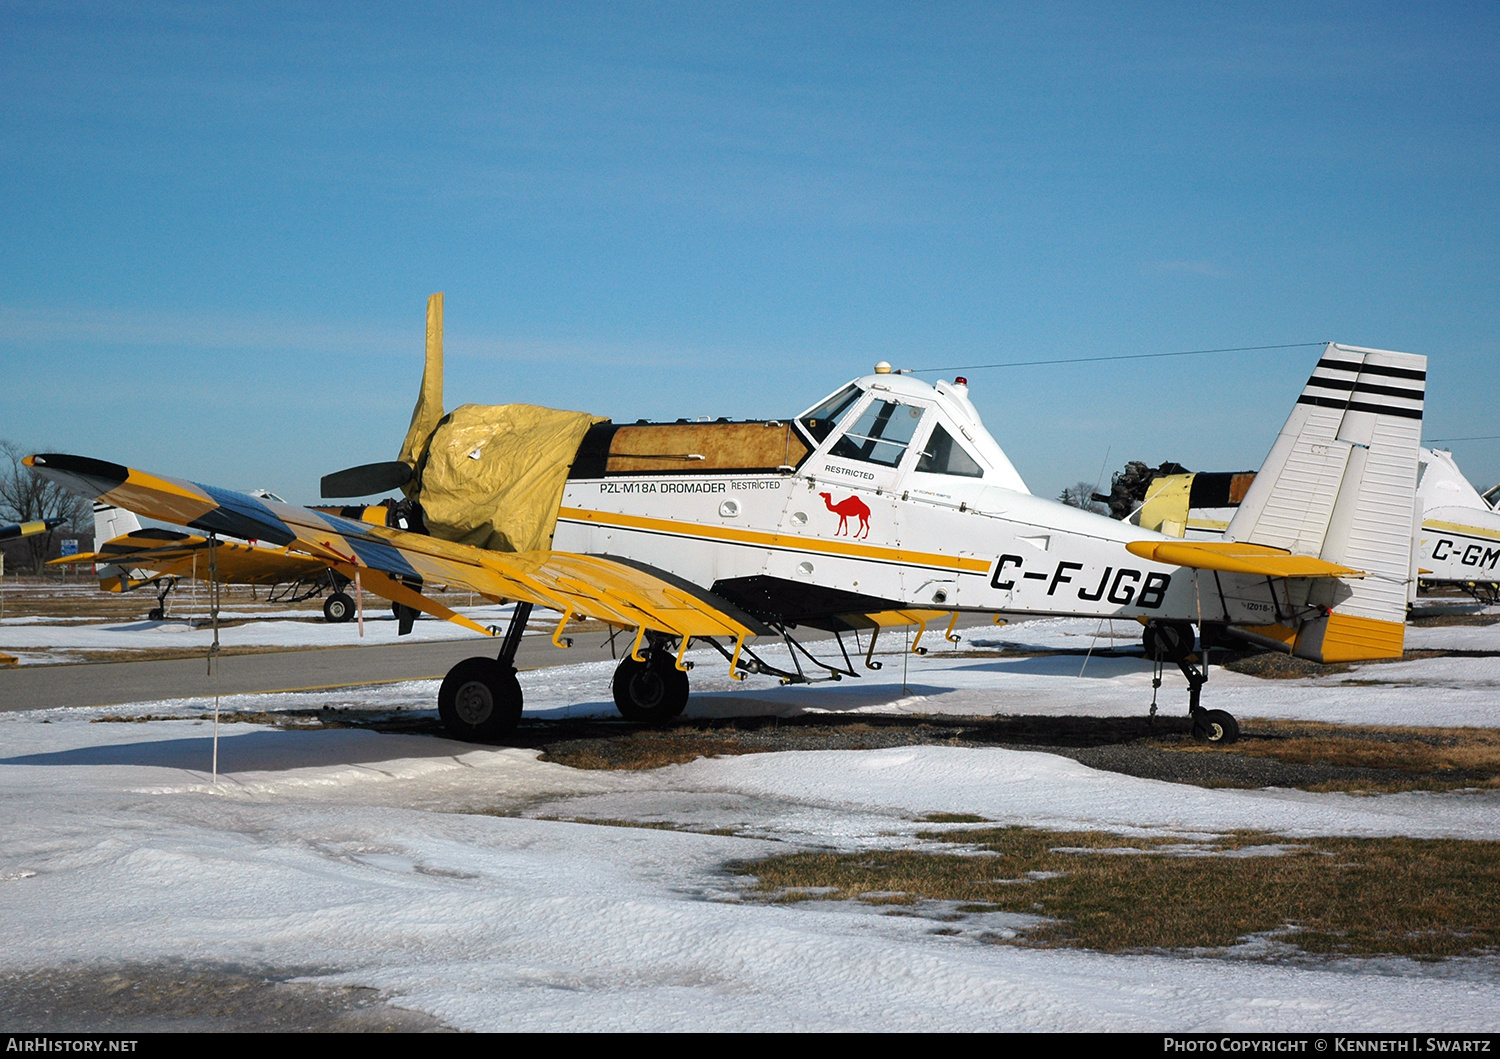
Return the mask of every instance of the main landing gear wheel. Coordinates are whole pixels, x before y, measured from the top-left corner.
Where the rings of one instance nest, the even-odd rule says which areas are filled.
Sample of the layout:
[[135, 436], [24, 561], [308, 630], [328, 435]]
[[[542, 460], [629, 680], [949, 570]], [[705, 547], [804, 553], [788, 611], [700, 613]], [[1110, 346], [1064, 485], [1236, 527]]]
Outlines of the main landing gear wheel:
[[689, 695], [688, 674], [677, 669], [670, 653], [652, 652], [644, 663], [627, 656], [617, 667], [612, 684], [615, 703], [622, 716], [631, 721], [649, 724], [665, 723], [683, 712]]
[[356, 608], [354, 600], [344, 592], [335, 592], [328, 596], [323, 605], [324, 619], [329, 623], [343, 623], [348, 621], [354, 616]]
[[450, 735], [459, 740], [480, 742], [497, 739], [514, 729], [520, 720], [523, 703], [523, 694], [513, 670], [495, 659], [480, 656], [467, 659], [454, 666], [443, 680], [438, 697], [439, 718]]
[[1236, 719], [1228, 712], [1221, 710], [1199, 710], [1193, 719], [1192, 736], [1200, 742], [1223, 745], [1236, 742], [1240, 735], [1240, 729]]

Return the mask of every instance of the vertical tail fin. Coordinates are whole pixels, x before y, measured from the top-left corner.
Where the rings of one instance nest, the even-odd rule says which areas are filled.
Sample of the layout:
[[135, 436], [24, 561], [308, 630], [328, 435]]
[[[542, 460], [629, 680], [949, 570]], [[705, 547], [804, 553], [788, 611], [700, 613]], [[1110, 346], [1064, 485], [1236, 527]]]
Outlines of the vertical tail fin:
[[[133, 512], [101, 502], [95, 502], [93, 506], [95, 522], [94, 552], [98, 552], [106, 542], [116, 537], [136, 532], [142, 528], [139, 519]], [[127, 579], [126, 571], [112, 564], [95, 566], [95, 572], [100, 580], [101, 588], [112, 579], [119, 579], [119, 587], [109, 590], [122, 591]]]
[[1226, 539], [1272, 546], [1361, 569], [1368, 575], [1359, 581], [1338, 581], [1314, 591], [1308, 602], [1337, 608], [1337, 612], [1302, 625], [1293, 653], [1320, 661], [1399, 656], [1403, 645], [1425, 384], [1425, 356], [1329, 344], [1225, 534]]
[[95, 525], [94, 551], [98, 551], [105, 542], [119, 536], [136, 532], [142, 528], [137, 516], [132, 512], [101, 502], [95, 502], [93, 506]]

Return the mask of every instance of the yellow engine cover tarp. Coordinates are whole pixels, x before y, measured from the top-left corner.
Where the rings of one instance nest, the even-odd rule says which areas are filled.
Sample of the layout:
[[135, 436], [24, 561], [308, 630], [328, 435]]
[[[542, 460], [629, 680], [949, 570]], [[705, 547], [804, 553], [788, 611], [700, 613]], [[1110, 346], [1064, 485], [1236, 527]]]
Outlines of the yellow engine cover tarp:
[[582, 413], [522, 404], [487, 406], [467, 404], [443, 416], [443, 294], [435, 293], [428, 300], [424, 373], [419, 395], [398, 459], [414, 467], [414, 477], [402, 490], [420, 502], [429, 532], [437, 538], [505, 552], [549, 549], [567, 474], [588, 426], [605, 420]]
[[440, 421], [425, 447], [425, 457], [418, 468], [417, 492], [429, 531], [438, 538], [503, 552], [547, 550], [550, 546], [567, 474], [587, 429], [600, 419], [589, 414], [521, 404], [491, 406], [468, 404], [455, 409]]

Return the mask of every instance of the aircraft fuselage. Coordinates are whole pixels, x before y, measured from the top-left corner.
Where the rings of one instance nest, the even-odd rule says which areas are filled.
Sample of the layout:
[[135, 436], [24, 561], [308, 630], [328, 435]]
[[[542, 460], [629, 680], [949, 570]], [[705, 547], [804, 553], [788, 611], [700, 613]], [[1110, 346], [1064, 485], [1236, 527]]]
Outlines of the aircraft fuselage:
[[[778, 472], [711, 469], [666, 473], [637, 470], [570, 478], [565, 489], [553, 544], [561, 550], [628, 558], [708, 588], [759, 616], [796, 622], [834, 613], [894, 607], [1266, 624], [1307, 600], [1276, 597], [1266, 579], [1191, 570], [1139, 558], [1125, 550], [1127, 542], [1169, 540], [1161, 534], [1032, 495], [981, 423], [961, 389], [892, 376], [858, 379], [859, 389], [822, 439], [806, 429], [807, 417], [796, 424], [811, 452]], [[894, 404], [876, 441], [856, 431]], [[933, 454], [947, 448], [946, 463]]]

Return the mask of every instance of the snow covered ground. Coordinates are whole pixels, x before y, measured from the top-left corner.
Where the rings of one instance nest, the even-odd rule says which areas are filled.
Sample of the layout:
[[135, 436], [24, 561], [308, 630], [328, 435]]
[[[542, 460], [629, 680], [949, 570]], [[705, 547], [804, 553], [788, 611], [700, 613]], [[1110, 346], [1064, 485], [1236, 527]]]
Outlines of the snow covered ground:
[[[91, 619], [25, 616], [0, 619], [0, 650], [15, 657], [21, 665], [70, 663], [85, 660], [89, 652], [105, 651], [118, 652], [191, 649], [204, 652], [213, 641], [213, 631], [206, 616], [195, 614], [158, 621], [99, 622]], [[225, 609], [221, 614], [220, 643], [251, 647], [329, 647], [457, 640], [478, 635], [449, 622], [427, 619], [416, 622], [407, 637], [398, 638], [398, 624], [388, 606], [372, 606], [366, 611], [363, 637], [356, 621], [338, 624], [327, 623], [315, 612], [290, 612], [283, 617], [268, 620], [265, 609]], [[505, 626], [513, 607], [485, 605], [459, 608], [461, 613], [480, 624]]]
[[[1005, 932], [1000, 916], [949, 922], [839, 903], [768, 906], [748, 901], [724, 864], [807, 846], [853, 849], [916, 845], [927, 813], [974, 813], [999, 822], [1190, 835], [1253, 827], [1298, 836], [1335, 834], [1500, 837], [1500, 795], [1486, 791], [1364, 797], [1279, 790], [1210, 790], [1098, 772], [1056, 755], [947, 747], [765, 754], [698, 761], [648, 772], [586, 772], [538, 761], [535, 752], [355, 730], [294, 731], [241, 723], [221, 727], [219, 784], [208, 776], [212, 730], [197, 699], [116, 708], [0, 714], [0, 968], [15, 970], [131, 962], [327, 969], [321, 980], [383, 989], [396, 1002], [465, 1029], [653, 1029], [1492, 1030], [1500, 1019], [1500, 976], [1491, 960], [1422, 965], [1394, 960], [1293, 964], [1255, 959], [1256, 945], [1228, 957], [1117, 956], [983, 944], [977, 934]], [[1144, 712], [1152, 675], [1140, 659], [1067, 655], [976, 659], [937, 651], [916, 659], [883, 655], [885, 668], [858, 681], [785, 689], [764, 678], [732, 685], [714, 655], [698, 655], [691, 715], [841, 711], [1127, 715]], [[1237, 715], [1375, 723], [1500, 725], [1500, 659], [1473, 656], [1373, 665], [1307, 680], [1270, 681], [1216, 671], [1205, 694]], [[605, 663], [522, 673], [531, 715], [612, 715]], [[430, 708], [432, 681], [224, 700], [224, 709]], [[1041, 647], [1107, 646], [1108, 623], [1060, 621], [968, 630], [966, 649], [982, 641]], [[1423, 629], [1437, 645], [1500, 649], [1500, 626]], [[575, 822], [618, 819], [735, 832], [732, 836]], [[1162, 708], [1181, 712], [1186, 694], [1169, 675]], [[106, 714], [182, 718], [90, 724]]]

